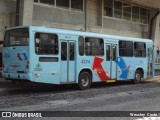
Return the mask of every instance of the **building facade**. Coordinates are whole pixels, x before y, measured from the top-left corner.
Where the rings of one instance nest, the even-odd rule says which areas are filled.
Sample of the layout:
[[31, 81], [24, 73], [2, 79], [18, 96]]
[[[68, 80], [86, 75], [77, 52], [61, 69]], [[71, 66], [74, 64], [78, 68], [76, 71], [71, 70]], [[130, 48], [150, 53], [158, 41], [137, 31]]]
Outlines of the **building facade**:
[[153, 40], [155, 45], [155, 49], [159, 50], [160, 46], [160, 15], [159, 11], [160, 5], [160, 1], [156, 0], [0, 0], [0, 41], [3, 41], [4, 32], [5, 30], [5, 26], [10, 27], [21, 25], [25, 26], [28, 25], [42, 26], [69, 29], [87, 31], [100, 33], [116, 35], [133, 37], [144, 38], [149, 38]]

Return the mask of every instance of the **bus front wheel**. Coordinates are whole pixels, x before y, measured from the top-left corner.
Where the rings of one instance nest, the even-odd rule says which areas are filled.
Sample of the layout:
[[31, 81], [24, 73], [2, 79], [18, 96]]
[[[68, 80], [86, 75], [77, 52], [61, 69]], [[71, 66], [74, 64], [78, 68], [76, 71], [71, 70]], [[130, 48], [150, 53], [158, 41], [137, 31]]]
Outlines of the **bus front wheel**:
[[91, 75], [87, 72], [82, 72], [82, 74], [81, 72], [79, 76], [78, 85], [79, 89], [83, 90], [88, 89], [91, 85], [91, 79], [92, 79]]
[[136, 70], [135, 75], [133, 81], [134, 84], [138, 84], [142, 82], [141, 81], [142, 74], [140, 70]]

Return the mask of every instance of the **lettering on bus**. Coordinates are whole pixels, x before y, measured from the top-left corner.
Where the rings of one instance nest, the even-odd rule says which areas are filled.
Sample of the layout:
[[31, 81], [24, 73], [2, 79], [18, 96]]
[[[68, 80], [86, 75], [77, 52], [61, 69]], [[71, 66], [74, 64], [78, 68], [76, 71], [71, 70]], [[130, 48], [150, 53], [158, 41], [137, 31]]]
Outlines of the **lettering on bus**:
[[106, 40], [107, 44], [108, 43], [116, 44], [118, 42], [116, 41], [110, 40]]
[[80, 63], [85, 64], [90, 64], [92, 62], [89, 60], [84, 59], [80, 61], [82, 62]]
[[71, 39], [71, 36], [65, 36], [65, 39]]
[[35, 66], [37, 67], [33, 70], [38, 71], [42, 71], [42, 69], [40, 63], [39, 63]]

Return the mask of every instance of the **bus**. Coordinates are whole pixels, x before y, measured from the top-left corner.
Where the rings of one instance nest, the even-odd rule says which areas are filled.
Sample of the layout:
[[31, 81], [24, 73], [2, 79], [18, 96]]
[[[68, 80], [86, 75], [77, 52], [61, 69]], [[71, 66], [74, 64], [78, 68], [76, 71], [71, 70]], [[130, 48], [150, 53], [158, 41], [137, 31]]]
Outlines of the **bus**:
[[93, 82], [113, 82], [125, 80], [130, 80], [134, 83], [139, 83], [143, 80], [149, 77], [153, 77], [154, 73], [154, 50], [153, 41], [148, 39], [135, 38], [110, 35], [79, 31], [53, 28], [42, 27], [38, 26], [20, 26], [18, 27], [10, 28], [5, 31], [3, 50], [2, 74], [5, 79], [14, 81], [18, 80], [23, 81], [27, 80], [33, 82], [45, 83], [54, 84], [66, 84], [77, 83], [78, 87], [83, 90], [89, 88]]

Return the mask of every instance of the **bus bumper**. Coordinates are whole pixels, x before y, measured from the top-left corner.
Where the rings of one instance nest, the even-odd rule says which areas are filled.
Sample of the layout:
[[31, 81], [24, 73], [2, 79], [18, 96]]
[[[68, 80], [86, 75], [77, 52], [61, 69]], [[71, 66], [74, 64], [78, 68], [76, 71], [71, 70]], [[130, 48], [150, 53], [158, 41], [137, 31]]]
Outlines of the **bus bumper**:
[[23, 74], [9, 73], [2, 73], [2, 75], [4, 79], [15, 80], [30, 80], [31, 82], [31, 79], [30, 74]]

